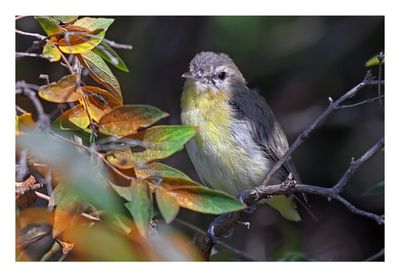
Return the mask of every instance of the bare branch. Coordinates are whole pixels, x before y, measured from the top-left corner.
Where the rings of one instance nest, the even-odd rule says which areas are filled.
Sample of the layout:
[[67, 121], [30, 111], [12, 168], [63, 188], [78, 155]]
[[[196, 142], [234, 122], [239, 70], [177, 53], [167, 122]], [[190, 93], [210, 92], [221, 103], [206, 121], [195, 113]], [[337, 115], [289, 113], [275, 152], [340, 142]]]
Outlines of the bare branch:
[[367, 151], [357, 160], [356, 161], [352, 160], [349, 167], [345, 173], [333, 188], [333, 191], [334, 189], [336, 193], [341, 193], [343, 189], [346, 185], [347, 184], [349, 179], [363, 164], [380, 150], [384, 145], [384, 138], [380, 140], [372, 147]]
[[35, 57], [47, 59], [43, 54], [35, 53], [20, 52], [16, 52], [16, 56], [17, 58], [22, 57]]
[[365, 80], [354, 87], [343, 95], [336, 101], [330, 101], [330, 104], [323, 113], [318, 116], [311, 124], [308, 128], [299, 135], [291, 146], [288, 150], [283, 156], [273, 167], [269, 172], [265, 178], [262, 183], [263, 186], [268, 185], [270, 181], [275, 174], [296, 149], [307, 139], [312, 131], [334, 111], [346, 100], [352, 97], [356, 94], [363, 88], [367, 86], [378, 85], [384, 82], [382, 81], [374, 81], [369, 79]]
[[111, 46], [118, 49], [125, 49], [129, 50], [133, 49], [133, 46], [132, 45], [124, 44], [117, 43], [111, 40], [107, 39], [103, 39], [103, 41], [104, 41], [110, 45]]
[[18, 34], [24, 35], [27, 36], [34, 37], [38, 39], [43, 40], [47, 39], [47, 37], [37, 33], [35, 33], [25, 32], [17, 29], [14, 31]]

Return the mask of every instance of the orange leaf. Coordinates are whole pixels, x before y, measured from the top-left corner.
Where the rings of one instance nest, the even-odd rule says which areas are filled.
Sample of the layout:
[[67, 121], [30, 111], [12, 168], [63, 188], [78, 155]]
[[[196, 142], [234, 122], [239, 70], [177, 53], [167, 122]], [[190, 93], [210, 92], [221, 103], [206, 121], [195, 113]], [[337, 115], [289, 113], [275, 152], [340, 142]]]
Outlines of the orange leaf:
[[111, 95], [108, 91], [95, 87], [86, 86], [82, 88], [86, 93], [87, 97], [88, 106], [86, 106], [86, 102], [81, 99], [81, 103], [88, 111], [91, 117], [94, 121], [99, 122], [102, 117], [107, 113], [111, 111], [112, 109], [121, 105], [120, 101]]
[[16, 136], [22, 135], [24, 130], [25, 130], [34, 128], [36, 124], [35, 123], [32, 118], [32, 114], [30, 113], [24, 113], [24, 114], [16, 116]]
[[48, 85], [42, 86], [39, 92], [39, 96], [45, 100], [52, 102], [58, 103], [73, 102], [78, 101], [81, 96], [82, 98], [82, 92], [79, 86], [78, 81], [78, 74], [71, 74], [66, 76], [65, 76], [57, 82]]
[[99, 131], [104, 134], [118, 136], [122, 137], [127, 135], [136, 133], [139, 128], [147, 127], [153, 124], [164, 117], [168, 116], [168, 114], [163, 112], [157, 108], [151, 106], [145, 105], [124, 105], [116, 108], [102, 117], [99, 123], [100, 126]]

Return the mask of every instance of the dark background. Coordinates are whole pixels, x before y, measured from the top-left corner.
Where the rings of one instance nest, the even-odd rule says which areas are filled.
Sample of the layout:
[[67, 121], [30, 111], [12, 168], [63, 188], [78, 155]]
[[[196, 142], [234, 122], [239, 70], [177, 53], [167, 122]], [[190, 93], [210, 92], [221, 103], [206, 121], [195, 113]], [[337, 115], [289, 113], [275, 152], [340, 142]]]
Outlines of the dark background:
[[[131, 71], [127, 74], [111, 67], [120, 82], [125, 103], [147, 104], [156, 106], [172, 115], [160, 123], [178, 124], [180, 111], [179, 104], [183, 81], [180, 77], [195, 54], [204, 50], [227, 53], [235, 62], [248, 82], [249, 87], [259, 89], [272, 108], [291, 142], [329, 104], [328, 97], [336, 99], [361, 81], [366, 73], [365, 62], [384, 48], [384, 17], [287, 17], [277, 16], [255, 17], [117, 17], [107, 32], [107, 38], [119, 42], [133, 45], [133, 50], [117, 50]], [[302, 218], [300, 223], [287, 222], [269, 207], [259, 207], [249, 218], [252, 227], [248, 230], [243, 226], [237, 226], [233, 236], [224, 241], [244, 251], [258, 260], [270, 260], [283, 259], [292, 253], [300, 253], [308, 260], [363, 260], [382, 249], [384, 244], [384, 227], [369, 219], [352, 214], [344, 206], [320, 197], [309, 196], [312, 212], [318, 220], [314, 220], [304, 208], [299, 207]], [[347, 168], [352, 157], [358, 157], [381, 138], [384, 132], [384, 120], [383, 109], [376, 101], [355, 108], [338, 111], [329, 117], [295, 153], [293, 157], [304, 183], [328, 187], [334, 185]], [[360, 208], [380, 214], [384, 213], [384, 198], [362, 196], [362, 192], [384, 179], [384, 155], [380, 151], [354, 175], [344, 192], [345, 197]], [[38, 58], [17, 58], [16, 79], [41, 85], [44, 81], [38, 78], [40, 74], [48, 74], [51, 81], [56, 81], [66, 73], [65, 68]], [[182, 170], [194, 179], [199, 180], [185, 151], [182, 151], [165, 161], [170, 165]], [[178, 217], [205, 229], [213, 217], [182, 210]], [[30, 32], [44, 33], [33, 18], [25, 18], [17, 22], [18, 29]], [[16, 51], [26, 51], [32, 44], [33, 38], [17, 35]], [[348, 102], [354, 103], [376, 95], [376, 89], [370, 88], [364, 90]], [[17, 97], [17, 103], [25, 109], [32, 110], [28, 103]], [[177, 223], [172, 224], [191, 235], [192, 233]], [[52, 111], [55, 106], [47, 105], [48, 112]]]

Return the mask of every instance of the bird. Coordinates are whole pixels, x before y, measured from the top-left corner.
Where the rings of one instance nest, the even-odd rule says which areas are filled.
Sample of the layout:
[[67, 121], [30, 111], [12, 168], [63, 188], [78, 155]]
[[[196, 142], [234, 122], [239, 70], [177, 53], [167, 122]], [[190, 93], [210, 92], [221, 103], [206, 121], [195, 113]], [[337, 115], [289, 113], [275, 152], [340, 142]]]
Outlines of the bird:
[[[204, 51], [195, 55], [189, 65], [189, 71], [181, 75], [185, 80], [181, 97], [181, 124], [195, 126], [197, 131], [195, 136], [184, 146], [202, 183], [208, 187], [222, 191], [236, 197], [243, 191], [259, 186], [274, 165], [285, 153], [289, 147], [287, 138], [283, 130], [266, 101], [257, 91], [248, 87], [245, 79], [239, 69], [227, 54]], [[286, 219], [297, 222], [301, 220], [293, 199], [284, 195], [277, 195], [263, 201], [279, 212]], [[290, 174], [296, 182], [300, 182], [300, 178], [292, 159], [289, 157], [273, 178], [271, 183], [282, 183]]]

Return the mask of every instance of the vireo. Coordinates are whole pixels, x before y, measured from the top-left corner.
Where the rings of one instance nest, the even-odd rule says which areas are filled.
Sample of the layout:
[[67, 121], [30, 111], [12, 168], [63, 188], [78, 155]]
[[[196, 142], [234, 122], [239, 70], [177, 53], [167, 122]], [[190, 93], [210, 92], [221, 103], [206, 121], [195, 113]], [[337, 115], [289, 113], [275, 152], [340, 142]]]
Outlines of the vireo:
[[[181, 99], [181, 120], [183, 124], [196, 126], [198, 130], [194, 138], [186, 144], [187, 151], [202, 182], [208, 186], [236, 196], [244, 190], [259, 186], [272, 167], [288, 149], [287, 139], [283, 131], [263, 97], [255, 91], [248, 88], [244, 77], [229, 56], [223, 53], [201, 52], [194, 57], [190, 63], [190, 71], [181, 75], [186, 79]], [[299, 221], [300, 217], [296, 210], [293, 200], [283, 195], [278, 195], [266, 200], [268, 204], [279, 211], [281, 215], [290, 220]], [[292, 161], [288, 159], [275, 176], [272, 183], [283, 182], [291, 172], [295, 180], [300, 181]]]

